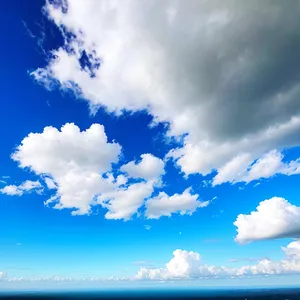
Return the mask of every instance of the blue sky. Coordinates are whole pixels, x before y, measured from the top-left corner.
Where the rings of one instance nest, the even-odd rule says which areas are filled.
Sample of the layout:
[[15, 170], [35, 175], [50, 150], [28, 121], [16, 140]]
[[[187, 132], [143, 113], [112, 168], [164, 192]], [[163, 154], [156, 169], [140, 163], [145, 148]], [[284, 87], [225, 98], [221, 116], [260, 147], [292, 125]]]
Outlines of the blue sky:
[[[298, 2], [293, 2], [294, 9], [283, 3], [256, 2], [234, 6], [231, 2], [212, 1], [209, 6], [200, 0], [194, 3], [190, 1], [150, 1], [147, 7], [136, 2], [92, 1], [36, 1], [29, 4], [19, 0], [3, 3], [0, 12], [3, 23], [1, 55], [2, 75], [2, 97], [0, 115], [0, 132], [2, 139], [0, 150], [0, 284], [4, 288], [26, 288], [42, 283], [52, 287], [70, 277], [84, 285], [87, 278], [122, 279], [123, 283], [113, 282], [113, 286], [153, 284], [178, 281], [185, 286], [196, 284], [204, 285], [249, 286], [275, 284], [296, 284], [300, 270], [300, 213], [299, 184], [300, 165], [299, 134], [300, 124], [298, 52], [300, 42], [297, 29], [300, 25], [297, 15], [300, 9]], [[289, 21], [281, 28], [281, 20], [290, 13]]]

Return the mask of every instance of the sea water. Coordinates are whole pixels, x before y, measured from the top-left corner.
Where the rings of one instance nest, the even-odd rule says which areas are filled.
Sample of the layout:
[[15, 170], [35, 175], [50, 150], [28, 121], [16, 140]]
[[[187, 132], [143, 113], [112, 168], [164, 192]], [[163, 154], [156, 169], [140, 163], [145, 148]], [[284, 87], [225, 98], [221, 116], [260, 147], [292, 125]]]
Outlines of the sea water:
[[197, 290], [198, 289], [188, 290], [183, 289], [175, 290], [176, 289], [168, 290], [122, 290], [98, 291], [54, 292], [7, 292], [2, 294], [0, 293], [0, 299], [14, 300], [19, 299], [26, 299], [63, 300], [73, 299], [78, 300], [84, 299], [91, 300], [100, 299], [104, 300], [131, 299], [137, 300], [166, 299], [189, 299], [197, 300], [195, 299], [204, 300], [206, 299], [211, 300], [227, 300], [231, 299], [238, 300], [300, 300], [300, 288], [298, 289], [278, 289], [240, 290], [242, 289], [234, 290], [224, 290], [216, 289], [218, 290], [211, 289], [203, 290], [205, 289]]

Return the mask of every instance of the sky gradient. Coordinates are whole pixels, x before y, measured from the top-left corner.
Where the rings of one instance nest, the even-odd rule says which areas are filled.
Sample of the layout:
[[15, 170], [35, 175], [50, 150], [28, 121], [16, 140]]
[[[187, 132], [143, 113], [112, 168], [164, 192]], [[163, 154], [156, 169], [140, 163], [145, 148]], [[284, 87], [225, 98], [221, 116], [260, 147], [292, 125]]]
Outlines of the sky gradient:
[[2, 33], [1, 60], [2, 64], [0, 126], [1, 143], [0, 154], [0, 289], [57, 288], [59, 283], [68, 288], [112, 286], [116, 287], [171, 286], [175, 283], [184, 286], [224, 286], [295, 285], [300, 280], [300, 199], [299, 195], [300, 153], [300, 74], [299, 70], [300, 42], [300, 1], [205, 1], [199, 0], [125, 1], [35, 1], [30, 3], [14, 0], [1, 4]]

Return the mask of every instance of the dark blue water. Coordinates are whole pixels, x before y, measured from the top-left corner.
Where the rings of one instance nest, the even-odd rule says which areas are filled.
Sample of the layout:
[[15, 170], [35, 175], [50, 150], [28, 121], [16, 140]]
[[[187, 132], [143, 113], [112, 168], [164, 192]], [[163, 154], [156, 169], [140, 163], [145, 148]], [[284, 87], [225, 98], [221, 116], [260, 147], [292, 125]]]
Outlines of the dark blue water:
[[71, 299], [78, 300], [85, 299], [89, 300], [102, 299], [104, 300], [109, 299], [134, 299], [138, 300], [169, 299], [202, 299], [215, 300], [220, 299], [227, 300], [231, 299], [238, 300], [300, 300], [300, 288], [298, 289], [274, 289], [266, 290], [268, 289], [258, 290], [149, 290], [103, 291], [92, 291], [86, 292], [82, 291], [78, 292], [27, 292], [22, 293], [13, 292], [0, 294], [0, 299], [8, 299], [12, 300], [19, 299], [27, 299], [64, 300]]

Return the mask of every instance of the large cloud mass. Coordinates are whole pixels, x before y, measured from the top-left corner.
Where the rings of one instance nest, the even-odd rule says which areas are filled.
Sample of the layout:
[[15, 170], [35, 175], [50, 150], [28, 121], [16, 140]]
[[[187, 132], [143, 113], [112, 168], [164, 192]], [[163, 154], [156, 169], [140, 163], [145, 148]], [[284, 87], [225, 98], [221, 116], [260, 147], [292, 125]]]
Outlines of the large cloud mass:
[[299, 145], [300, 113], [300, 73], [298, 68], [300, 55], [300, 2], [291, 0], [284, 1], [270, 0], [263, 1], [215, 0], [210, 1], [198, 0], [175, 1], [163, 0], [137, 1], [126, 0], [122, 1], [92, 0], [83, 1], [69, 0], [60, 5], [47, 3], [46, 8], [47, 15], [65, 32], [65, 46], [53, 51], [53, 57], [47, 66], [32, 73], [35, 79], [51, 87], [54, 81], [64, 89], [73, 89], [77, 95], [88, 100], [91, 107], [103, 106], [110, 112], [120, 113], [124, 110], [136, 111], [145, 109], [154, 116], [154, 122], [168, 122], [170, 126], [169, 135], [187, 134], [182, 148], [172, 150], [169, 154], [186, 174], [198, 173], [207, 174], [215, 169], [223, 172], [226, 167], [226, 176], [220, 175], [214, 183], [218, 184], [228, 181], [233, 183], [240, 180], [240, 173], [236, 166], [237, 160], [243, 163], [242, 172], [255, 160], [271, 150]]
[[259, 240], [289, 237], [300, 237], [300, 207], [293, 205], [283, 198], [275, 197], [268, 200], [265, 200], [260, 203], [256, 209], [248, 215], [244, 214], [239, 215], [234, 223], [237, 228], [237, 235], [235, 239], [238, 243], [246, 243]]

